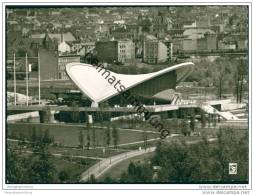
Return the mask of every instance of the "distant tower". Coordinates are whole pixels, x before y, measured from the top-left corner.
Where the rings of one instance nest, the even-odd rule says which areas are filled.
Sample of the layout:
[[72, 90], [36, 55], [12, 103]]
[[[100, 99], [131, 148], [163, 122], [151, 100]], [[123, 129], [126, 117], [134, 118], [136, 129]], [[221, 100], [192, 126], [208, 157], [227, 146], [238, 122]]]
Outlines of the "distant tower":
[[64, 42], [64, 36], [62, 31], [61, 34], [60, 43]]
[[46, 49], [50, 49], [50, 44], [51, 40], [47, 31], [43, 40], [43, 48]]

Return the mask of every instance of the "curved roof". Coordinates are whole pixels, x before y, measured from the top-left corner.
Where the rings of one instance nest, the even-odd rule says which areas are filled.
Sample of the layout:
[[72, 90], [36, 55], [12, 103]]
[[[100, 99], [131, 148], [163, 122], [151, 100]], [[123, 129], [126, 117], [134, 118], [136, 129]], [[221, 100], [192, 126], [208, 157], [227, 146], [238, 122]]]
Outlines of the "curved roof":
[[[166, 68], [156, 72], [146, 74], [132, 75], [118, 74], [108, 70], [103, 69], [99, 72], [100, 68], [96, 69], [98, 67], [89, 64], [79, 63], [70, 63], [66, 65], [66, 70], [67, 74], [70, 78], [84, 94], [88, 96], [92, 101], [99, 103], [119, 94], [118, 90], [114, 86], [117, 81], [120, 80], [120, 82], [125, 88], [127, 90], [136, 86], [139, 84], [159, 76], [170, 72], [176, 70], [177, 78], [176, 83], [178, 83], [185, 79], [192, 71], [194, 66], [193, 62], [186, 62], [188, 63], [183, 63]], [[111, 84], [108, 81], [109, 78], [115, 78], [115, 82]], [[103, 74], [105, 70], [108, 73]]]

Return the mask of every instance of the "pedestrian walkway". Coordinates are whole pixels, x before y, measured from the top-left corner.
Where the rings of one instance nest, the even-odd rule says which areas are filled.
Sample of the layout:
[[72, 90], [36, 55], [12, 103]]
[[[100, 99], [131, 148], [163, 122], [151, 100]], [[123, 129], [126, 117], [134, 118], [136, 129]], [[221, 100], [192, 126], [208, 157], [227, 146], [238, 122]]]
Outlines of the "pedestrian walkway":
[[132, 158], [136, 156], [142, 155], [146, 153], [149, 153], [155, 151], [156, 147], [149, 147], [151, 148], [136, 150], [120, 154], [104, 159], [88, 169], [84, 172], [82, 173], [80, 181], [87, 182], [89, 179], [92, 174], [95, 178], [98, 178], [100, 176], [113, 166], [127, 159]]
[[227, 120], [239, 120], [239, 118], [230, 112], [229, 111], [221, 112], [209, 105], [201, 105], [200, 108], [204, 111], [209, 114], [217, 114], [223, 118]]

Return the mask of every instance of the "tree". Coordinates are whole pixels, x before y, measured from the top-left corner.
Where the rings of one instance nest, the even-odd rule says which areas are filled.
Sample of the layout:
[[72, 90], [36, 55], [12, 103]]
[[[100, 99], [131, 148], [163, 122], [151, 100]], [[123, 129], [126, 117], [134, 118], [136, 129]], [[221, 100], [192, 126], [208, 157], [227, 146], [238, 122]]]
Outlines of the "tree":
[[213, 126], [215, 129], [217, 122], [217, 114], [213, 114]]
[[145, 32], [150, 32], [150, 28], [152, 24], [148, 17], [146, 17], [142, 22], [142, 31]]
[[96, 146], [96, 133], [95, 128], [92, 128], [92, 143], [94, 149]]
[[117, 146], [119, 142], [119, 129], [114, 126], [113, 125], [112, 133], [113, 143], [115, 148], [117, 148]]
[[182, 121], [181, 126], [181, 132], [182, 132], [184, 136], [190, 135], [190, 133], [188, 121], [185, 117]]
[[31, 144], [32, 148], [34, 148], [36, 144], [37, 140], [37, 136], [35, 127], [32, 127], [32, 132], [30, 140], [31, 140]]
[[70, 178], [69, 173], [67, 171], [63, 170], [58, 173], [58, 177], [61, 183], [68, 183], [68, 182]]
[[178, 111], [174, 110], [172, 112], [172, 118], [177, 118], [177, 112]]
[[19, 139], [20, 141], [18, 143], [19, 148], [19, 152], [21, 153], [23, 148], [25, 144], [25, 136], [23, 132], [20, 132], [19, 135]]
[[54, 139], [53, 141], [53, 137], [50, 137], [49, 130], [50, 129], [46, 129], [45, 133], [44, 131], [44, 137], [43, 135], [42, 142], [45, 144], [49, 144], [53, 143]]
[[84, 135], [83, 130], [80, 130], [79, 135], [79, 144], [80, 148], [84, 149]]
[[[235, 130], [231, 128], [222, 128], [217, 135], [218, 141], [211, 143], [204, 137], [199, 143], [188, 144], [185, 142], [177, 140], [173, 140], [170, 142], [159, 142], [154, 155], [149, 163], [145, 162], [139, 163], [130, 162], [127, 172], [122, 173], [120, 182], [140, 183], [148, 182], [173, 183], [200, 183], [198, 182], [207, 183], [205, 182], [214, 183], [248, 182], [248, 140], [248, 136], [247, 131], [244, 135], [240, 135], [238, 130]], [[236, 162], [240, 168], [237, 173], [237, 175], [228, 175], [229, 162]], [[154, 166], [159, 167], [156, 180], [153, 179], [154, 177], [153, 171], [151, 171]]]
[[167, 145], [163, 145], [158, 155], [161, 156], [160, 160], [157, 165], [162, 167], [160, 171], [159, 170], [158, 179], [161, 181], [168, 182], [187, 183], [192, 181], [192, 175], [197, 172], [199, 165], [199, 160], [195, 158], [195, 156], [194, 155], [190, 153], [189, 147], [184, 143], [174, 141], [176, 142], [168, 144]]
[[194, 111], [192, 111], [190, 119], [190, 128], [193, 133], [195, 130], [195, 115]]
[[103, 116], [102, 112], [97, 112], [97, 119], [99, 122], [99, 124], [100, 122], [102, 126], [103, 120]]
[[80, 119], [79, 114], [79, 108], [77, 103], [73, 102], [72, 103], [72, 110], [73, 108], [72, 115], [72, 121], [75, 122], [79, 122]]
[[246, 67], [247, 62], [246, 61], [241, 59], [242, 60], [238, 61], [237, 68], [236, 66], [235, 79], [236, 91], [237, 103], [241, 103], [242, 101], [243, 87], [244, 79], [244, 75], [246, 75], [247, 69], [247, 65]]
[[107, 183], [108, 184], [112, 183], [116, 183], [116, 181], [114, 179], [107, 175], [104, 180], [103, 183]]
[[228, 128], [224, 129], [219, 129], [219, 131], [217, 135], [218, 139], [218, 145], [217, 143], [215, 150], [214, 148], [215, 158], [218, 165], [218, 171], [220, 171], [221, 178], [219, 178], [223, 181], [230, 179], [229, 175], [228, 174], [228, 164], [233, 161], [233, 162], [237, 162], [236, 158], [237, 159], [239, 152], [238, 152], [236, 147], [234, 146], [238, 145], [237, 135], [232, 128]]
[[106, 136], [105, 134], [106, 143], [107, 147], [109, 147], [111, 140], [110, 126], [108, 125], [106, 131], [105, 132]]
[[224, 74], [220, 72], [218, 79], [218, 83], [219, 81], [218, 86], [218, 94], [220, 100], [222, 97], [223, 83], [223, 78], [224, 80], [223, 75]]
[[210, 129], [211, 123], [211, 114], [208, 114], [208, 126]]
[[145, 151], [147, 148], [148, 143], [147, 142], [148, 138], [146, 130], [143, 130], [143, 134], [142, 132], [143, 136], [143, 140]]
[[202, 128], [206, 127], [206, 119], [204, 111], [201, 110], [201, 126]]
[[28, 173], [31, 183], [54, 183], [55, 179], [56, 168], [50, 160], [49, 155], [46, 151], [40, 151], [43, 153], [39, 153], [38, 156], [33, 158], [32, 161], [31, 165], [30, 170]]
[[90, 129], [91, 128], [87, 129], [87, 150], [91, 149], [90, 148]]
[[37, 144], [36, 149], [32, 155], [32, 158], [30, 158], [31, 163], [30, 164], [28, 173], [28, 177], [30, 181], [30, 183], [54, 183], [56, 180], [56, 169], [54, 165], [51, 160], [51, 156], [48, 150], [48, 147], [51, 142], [49, 141], [53, 140], [49, 138], [49, 132], [45, 131], [43, 136], [39, 136], [40, 139], [37, 139], [36, 146]]
[[214, 70], [212, 74], [213, 80], [214, 78], [214, 83], [217, 88], [219, 100], [220, 99], [222, 98], [222, 92], [224, 88], [224, 86], [226, 79], [226, 74], [225, 69], [228, 64], [228, 61], [224, 60], [223, 61], [221, 60], [217, 60], [216, 63], [216, 67], [215, 65]]
[[29, 162], [30, 162], [30, 159], [26, 158], [23, 159], [19, 158], [19, 157], [15, 151], [9, 147], [8, 146], [6, 157], [6, 180], [8, 184], [14, 183], [12, 184], [23, 183], [29, 183], [29, 179], [27, 174]]
[[153, 175], [153, 171], [151, 167], [147, 164], [142, 164], [138, 162], [137, 163], [131, 162], [130, 161], [127, 172], [124, 172], [121, 176], [121, 182], [130, 183], [140, 183], [151, 182], [153, 181], [152, 177]]
[[87, 144], [86, 144], [88, 151], [90, 148], [90, 128], [89, 117], [87, 113], [85, 113], [86, 123], [87, 136], [86, 137]]
[[90, 175], [88, 182], [89, 183], [96, 183], [96, 180], [94, 175], [92, 175], [94, 174]]

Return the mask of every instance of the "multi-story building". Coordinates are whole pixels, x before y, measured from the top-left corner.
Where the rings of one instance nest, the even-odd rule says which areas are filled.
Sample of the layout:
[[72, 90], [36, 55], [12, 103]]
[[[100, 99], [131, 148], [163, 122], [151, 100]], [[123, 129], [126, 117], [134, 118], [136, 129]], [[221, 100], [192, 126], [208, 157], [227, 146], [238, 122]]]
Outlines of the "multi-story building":
[[[46, 33], [49, 38], [53, 40], [53, 39], [57, 40], [58, 44], [60, 44], [63, 40], [67, 43], [71, 44], [76, 41], [76, 39], [71, 32], [66, 32], [68, 33]], [[44, 39], [45, 35], [46, 34], [33, 34], [28, 38], [37, 39]]]
[[121, 62], [123, 63], [132, 61], [135, 57], [135, 47], [134, 43], [130, 40], [126, 39], [127, 40], [108, 41], [102, 41], [96, 42], [96, 48], [98, 60], [101, 62], [113, 63], [116, 62]]
[[134, 60], [135, 56], [135, 47], [134, 43], [130, 40], [122, 40], [118, 41], [118, 62], [122, 62], [123, 63]]
[[80, 62], [80, 56], [78, 55], [68, 54], [70, 55], [62, 55], [58, 56], [58, 79], [65, 80], [69, 79], [67, 75], [66, 74], [65, 70], [66, 64], [74, 62]]
[[167, 61], [173, 60], [172, 59], [173, 55], [173, 44], [172, 40], [166, 40], [163, 42], [167, 48]]
[[171, 19], [167, 17], [165, 12], [159, 12], [154, 16], [153, 17], [152, 27], [152, 31], [154, 35], [154, 36], [160, 39], [165, 37], [167, 31], [171, 30], [173, 27], [173, 23]]
[[217, 48], [217, 38], [215, 32], [209, 29], [201, 29], [195, 28], [197, 29], [188, 29], [184, 31], [183, 36], [184, 36], [183, 41], [183, 51], [194, 51], [209, 50], [209, 51], [218, 49]]
[[79, 48], [74, 50], [72, 50], [78, 54], [78, 55], [85, 56], [87, 54], [92, 52], [95, 48], [95, 42], [88, 42], [84, 43], [81, 43]]
[[69, 44], [68, 44], [64, 41], [62, 42], [58, 45], [58, 51], [60, 54], [69, 53], [71, 52], [71, 48]]
[[46, 37], [38, 42], [33, 42], [33, 48], [34, 48], [36, 52], [37, 50], [39, 55], [40, 69], [41, 80], [53, 80], [58, 78], [58, 72], [57, 74], [58, 68], [58, 64], [57, 60], [58, 56], [57, 47], [57, 43], [55, 43], [49, 36], [47, 32], [45, 36]]
[[133, 39], [134, 37], [134, 36], [133, 32], [126, 28], [126, 25], [122, 26], [124, 27], [119, 27], [113, 26], [113, 27], [110, 31], [110, 36], [114, 38], [115, 39]]
[[40, 70], [41, 80], [51, 80], [58, 79], [58, 56], [57, 51], [48, 50], [44, 49], [40, 49], [39, 51], [40, 65]]
[[95, 43], [95, 48], [97, 52], [97, 56], [99, 61], [102, 62], [112, 63], [117, 61], [118, 59], [118, 45], [117, 41], [99, 41]]
[[148, 37], [147, 35], [144, 41], [143, 52], [143, 61], [147, 63], [157, 63], [158, 61], [158, 39], [156, 37], [149, 35]]
[[145, 37], [143, 47], [143, 61], [147, 63], [162, 63], [170, 60], [170, 59], [172, 55], [172, 51], [173, 43], [172, 45], [171, 41], [161, 41], [156, 38], [156, 37], [149, 35]]

